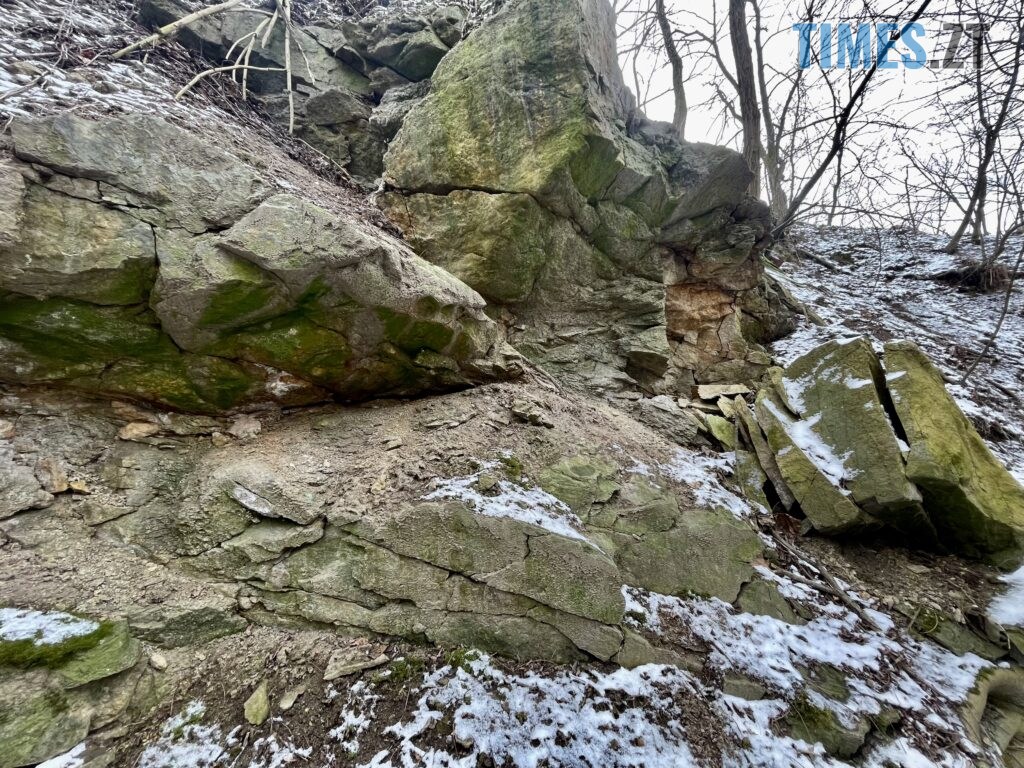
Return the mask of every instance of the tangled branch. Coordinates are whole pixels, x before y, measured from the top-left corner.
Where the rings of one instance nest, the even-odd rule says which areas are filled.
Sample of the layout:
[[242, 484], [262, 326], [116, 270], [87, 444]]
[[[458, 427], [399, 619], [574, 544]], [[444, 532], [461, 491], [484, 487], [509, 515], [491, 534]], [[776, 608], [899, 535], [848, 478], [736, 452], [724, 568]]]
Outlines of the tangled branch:
[[[223, 72], [231, 72], [234, 79], [240, 78], [243, 97], [248, 96], [248, 76], [250, 71], [269, 72], [284, 72], [289, 110], [289, 134], [294, 134], [295, 123], [294, 74], [291, 48], [294, 36], [293, 5], [294, 0], [274, 0], [274, 9], [251, 30], [233, 42], [224, 58], [232, 63], [225, 66], [211, 67], [199, 73], [174, 96], [179, 100], [207, 76]], [[173, 38], [180, 31], [201, 20], [221, 14], [242, 5], [245, 0], [227, 0], [187, 15], [158, 29], [154, 33], [131, 44], [114, 53], [112, 58], [119, 59], [141, 49], [154, 47]], [[279, 21], [284, 27], [284, 67], [255, 66], [250, 63], [252, 55], [258, 44], [259, 49], [265, 49]], [[299, 50], [302, 56], [310, 82], [315, 84], [315, 78], [305, 53], [299, 44]]]

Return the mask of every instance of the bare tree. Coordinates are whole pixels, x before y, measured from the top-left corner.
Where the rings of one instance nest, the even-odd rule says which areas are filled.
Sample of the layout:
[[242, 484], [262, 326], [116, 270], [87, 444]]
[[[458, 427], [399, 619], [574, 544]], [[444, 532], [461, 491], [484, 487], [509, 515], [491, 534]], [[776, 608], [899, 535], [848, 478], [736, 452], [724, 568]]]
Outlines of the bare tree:
[[[1016, 103], [1024, 46], [1024, 11], [1018, 10], [1016, 37], [1013, 43], [1011, 59], [1001, 93], [993, 86], [993, 78], [984, 75], [991, 70], [982, 66], [974, 66], [974, 100], [982, 135], [978, 156], [977, 168], [974, 172], [974, 184], [960, 223], [946, 247], [947, 252], [954, 253], [959, 249], [961, 241], [970, 226], [974, 226], [974, 241], [980, 243], [984, 234], [985, 207], [990, 179], [989, 174], [997, 149], [1000, 137]], [[976, 45], [986, 45], [988, 54], [994, 59], [992, 46], [985, 43], [986, 37], [981, 37]], [[993, 91], [998, 98], [994, 114], [989, 112]], [[979, 24], [984, 28], [986, 21], [980, 10], [977, 15]], [[999, 69], [999, 62], [995, 61], [995, 66]]]
[[640, 58], [646, 55], [651, 57], [657, 62], [664, 56], [671, 70], [671, 93], [673, 97], [673, 125], [680, 140], [685, 140], [688, 106], [683, 59], [676, 38], [676, 31], [665, 0], [626, 0], [613, 4], [613, 9], [621, 23], [618, 30], [619, 41], [629, 38], [629, 42], [624, 46], [620, 44], [619, 55], [633, 62], [632, 70], [635, 90], [639, 105], [642, 109], [653, 99], [663, 94], [650, 94], [649, 88], [652, 73], [643, 74]]
[[688, 111], [682, 61], [675, 42], [673, 30], [668, 17], [665, 6], [665, 0], [655, 0], [654, 10], [662, 37], [662, 43], [672, 71], [672, 85], [674, 97], [674, 111], [673, 124], [680, 139], [685, 140], [686, 121]]
[[753, 175], [748, 191], [753, 197], [760, 197], [761, 156], [760, 115], [757, 93], [757, 82], [754, 75], [753, 58], [747, 30], [746, 7], [747, 0], [729, 0], [729, 30], [736, 68], [735, 77], [740, 106], [740, 116], [742, 131], [742, 154]]
[[[776, 226], [775, 232], [780, 235], [785, 232], [795, 219], [808, 195], [812, 192], [831, 164], [844, 148], [848, 136], [848, 132], [855, 109], [859, 106], [870, 83], [877, 71], [884, 54], [876, 57], [872, 65], [861, 79], [837, 117], [831, 132], [831, 140], [829, 148], [814, 171], [791, 201], [786, 213]], [[923, 0], [911, 19], [901, 27], [897, 35], [887, 42], [888, 50], [903, 36], [910, 27], [918, 21], [929, 7], [931, 0]]]

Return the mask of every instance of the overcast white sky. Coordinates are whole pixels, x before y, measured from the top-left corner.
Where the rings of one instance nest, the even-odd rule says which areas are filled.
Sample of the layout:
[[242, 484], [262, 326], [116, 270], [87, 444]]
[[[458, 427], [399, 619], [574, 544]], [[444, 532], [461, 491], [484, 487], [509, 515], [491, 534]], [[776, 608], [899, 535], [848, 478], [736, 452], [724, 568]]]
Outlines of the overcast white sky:
[[[876, 72], [861, 114], [880, 121], [900, 120], [917, 128], [910, 141], [923, 153], [948, 144], [952, 133], [939, 111], [922, 108], [918, 102], [925, 95], [935, 93], [941, 73], [929, 68], [912, 69], [902, 67]], [[704, 103], [715, 94], [708, 82], [707, 74], [713, 68], [710, 63], [683, 55], [687, 73], [687, 94], [690, 107], [686, 138], [692, 141], [709, 141], [739, 147], [736, 124], [722, 121], [719, 105], [709, 108]], [[795, 72], [798, 67], [798, 33], [792, 29], [801, 5], [783, 0], [762, 0], [766, 68], [780, 72]], [[642, 84], [652, 94], [664, 94], [647, 105], [645, 112], [654, 119], [671, 120], [673, 108], [670, 73], [666, 60], [645, 56], [638, 67], [651, 82]], [[667, 0], [679, 29], [698, 28], [710, 31], [710, 27], [695, 17], [711, 18], [715, 0]], [[873, 129], [878, 140], [880, 165], [899, 175], [901, 188], [903, 169], [908, 164], [900, 153], [895, 130], [879, 127]], [[938, 21], [923, 21], [924, 34], [916, 38], [929, 58], [940, 58], [951, 36]], [[724, 24], [728, 0], [717, 0], [717, 11], [723, 25], [717, 38], [725, 61], [731, 69], [733, 63], [727, 28]], [[901, 41], [889, 56], [893, 61], [912, 51]], [[624, 59], [623, 67], [627, 84], [635, 89], [632, 68]], [[952, 10], [952, 3], [935, 3], [931, 11]], [[894, 9], [907, 8], [911, 0], [891, 0]], [[749, 28], [753, 39], [753, 18], [748, 5]], [[845, 19], [826, 16], [821, 20], [837, 23]], [[836, 70], [833, 81], [844, 82], [841, 73]], [[901, 17], [907, 22], [912, 14], [910, 9]], [[966, 53], [970, 44], [965, 37], [962, 50]], [[731, 86], [724, 84], [724, 91], [732, 96]]]

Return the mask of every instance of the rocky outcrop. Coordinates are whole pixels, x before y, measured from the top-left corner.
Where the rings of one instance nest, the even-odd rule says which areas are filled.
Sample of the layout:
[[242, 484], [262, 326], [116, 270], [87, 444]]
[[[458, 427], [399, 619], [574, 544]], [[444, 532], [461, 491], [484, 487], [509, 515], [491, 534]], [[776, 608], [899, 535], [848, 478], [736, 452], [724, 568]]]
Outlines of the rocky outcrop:
[[[236, 440], [216, 419], [168, 418], [134, 407], [82, 408], [75, 417], [83, 433], [78, 453], [102, 457], [90, 467], [70, 470], [89, 498], [60, 494], [48, 498], [98, 537], [225, 586], [249, 620], [333, 628], [340, 632], [405, 638], [450, 647], [477, 647], [521, 659], [617, 659], [628, 627], [624, 587], [637, 587], [668, 595], [702, 595], [732, 602], [754, 575], [753, 563], [762, 553], [762, 541], [736, 508], [716, 498], [703, 498], [671, 468], [670, 461], [698, 460], [699, 455], [676, 458], [671, 444], [627, 418], [601, 406], [583, 421], [565, 410], [598, 405], [531, 392], [533, 406], [549, 426], [534, 425], [514, 417], [522, 391], [485, 386], [468, 398], [456, 396], [384, 410], [366, 408], [297, 414]], [[183, 615], [172, 608], [140, 610], [127, 617], [135, 633], [167, 648], [236, 631], [229, 607], [219, 604], [223, 620], [214, 622], [206, 606]], [[24, 423], [18, 446], [51, 455], [55, 464], [74, 467], [74, 460]], [[468, 424], [452, 421], [463, 402], [480, 411]], [[631, 646], [621, 662], [639, 664], [652, 659]], [[641, 430], [644, 440], [623, 442], [623, 429]]]
[[[418, 494], [360, 513], [356, 495], [348, 494], [342, 509], [308, 472], [295, 473], [228, 449], [191, 458], [168, 490], [176, 505], [156, 500], [104, 526], [111, 534], [160, 558], [178, 557], [189, 569], [244, 584], [249, 604], [270, 617], [294, 617], [318, 624], [455, 646], [480, 647], [514, 657], [562, 660], [591, 657], [609, 661], [621, 650], [625, 584], [672, 594], [700, 593], [732, 601], [753, 572], [750, 563], [762, 550], [756, 534], [724, 508], [686, 508], [669, 482], [625, 475], [613, 461], [582, 456], [567, 457], [533, 487], [509, 457], [468, 475], [434, 481]], [[289, 427], [293, 449], [329, 459], [336, 428], [322, 427], [296, 445], [297, 434]], [[599, 494], [573, 493], [599, 474], [607, 477]], [[249, 444], [246, 453], [267, 454], [263, 437]], [[152, 449], [126, 446], [116, 462]]]
[[892, 528], [911, 538], [915, 547], [937, 547], [1011, 568], [1024, 561], [1024, 490], [995, 458], [945, 388], [942, 375], [919, 348], [909, 342], [888, 342], [881, 360], [865, 337], [827, 343], [812, 351], [772, 377], [775, 385], [759, 392], [754, 410], [756, 422], [747, 415], [742, 419], [753, 442], [766, 441], [772, 452], [757, 451], [765, 471], [764, 481], [786, 508], [799, 510], [813, 529], [829, 535]]
[[943, 541], [956, 541], [956, 549], [971, 556], [987, 558], [1004, 567], [1017, 566], [1024, 557], [1024, 490], [994, 456], [945, 388], [942, 374], [916, 345], [908, 342], [892, 342], [885, 345], [884, 357], [887, 385], [895, 412], [910, 448], [906, 458], [906, 476], [920, 488], [932, 522]]
[[668, 125], [651, 123], [636, 110], [616, 62], [612, 11], [604, 0], [516, 0], [486, 22], [444, 58], [433, 75], [430, 94], [410, 111], [385, 157], [385, 207], [420, 254], [459, 276], [505, 313], [519, 349], [563, 374], [603, 390], [638, 385], [660, 392], [702, 381], [738, 380], [764, 369], [769, 359], [743, 333], [750, 326], [743, 307], [754, 308], [762, 274], [758, 255], [767, 242], [769, 219], [765, 206], [744, 196], [750, 174], [740, 156], [724, 148], [676, 141]]
[[483, 314], [484, 300], [451, 275], [417, 257], [399, 242], [345, 213], [333, 211], [291, 194], [278, 194], [255, 170], [229, 154], [158, 118], [140, 116], [94, 120], [65, 116], [13, 122], [13, 157], [0, 161], [0, 189], [12, 202], [0, 243], [0, 380], [23, 383], [50, 383], [150, 400], [188, 411], [213, 412], [261, 403], [308, 404], [336, 394], [349, 400], [386, 394], [404, 395], [459, 386], [506, 372], [497, 326]]
[[[441, 58], [461, 39], [468, 13], [458, 5], [440, 5], [420, 11], [404, 10], [357, 20], [342, 17], [310, 20], [307, 24], [292, 24], [293, 90], [295, 110], [295, 133], [361, 182], [371, 186], [381, 174], [384, 150], [397, 129], [395, 103], [423, 97], [416, 84], [428, 81]], [[276, 122], [287, 128], [290, 118], [285, 79], [285, 40], [281, 23], [267, 39], [259, 35], [248, 60], [256, 68], [249, 73], [246, 83], [256, 99]], [[266, 19], [260, 10], [234, 9], [229, 13], [210, 16], [189, 26], [178, 36], [181, 42], [215, 65], [222, 64], [232, 48], [235, 55], [248, 43], [247, 36]], [[185, 16], [191, 8], [181, 0], [145, 0], [140, 7], [139, 20], [148, 27], [159, 27]], [[392, 90], [400, 92], [385, 101], [383, 96]]]

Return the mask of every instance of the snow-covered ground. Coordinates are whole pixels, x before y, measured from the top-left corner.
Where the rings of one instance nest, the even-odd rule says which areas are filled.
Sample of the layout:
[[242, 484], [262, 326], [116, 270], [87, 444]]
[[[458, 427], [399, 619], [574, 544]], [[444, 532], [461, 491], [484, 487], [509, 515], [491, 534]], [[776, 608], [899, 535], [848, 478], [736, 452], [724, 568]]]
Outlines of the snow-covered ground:
[[1024, 566], [1013, 573], [1004, 576], [1002, 580], [1008, 584], [1009, 588], [993, 600], [988, 609], [988, 613], [991, 618], [1004, 626], [1024, 628]]
[[[982, 755], [968, 740], [958, 713], [980, 670], [992, 665], [971, 654], [959, 657], [909, 636], [868, 601], [851, 592], [875, 627], [841, 604], [789, 578], [788, 571], [760, 567], [758, 572], [811, 617], [806, 623], [790, 623], [771, 617], [746, 614], [716, 599], [668, 597], [624, 587], [629, 619], [635, 630], [666, 643], [712, 649], [704, 673], [699, 676], [677, 666], [650, 664], [636, 668], [524, 666], [472, 652], [429, 667], [407, 682], [406, 705], [394, 707], [395, 692], [382, 689], [382, 679], [362, 680], [325, 698], [336, 724], [326, 738], [327, 757], [308, 762], [309, 747], [291, 743], [286, 718], [274, 718], [269, 725], [273, 733], [252, 744], [247, 752], [237, 733], [206, 719], [203, 705], [195, 702], [165, 724], [159, 739], [145, 750], [139, 763], [144, 768], [208, 768], [214, 766], [352, 765], [361, 768], [473, 768], [482, 764], [522, 768], [553, 766], [625, 768], [685, 768], [714, 765], [729, 768], [836, 768], [854, 764], [868, 768], [966, 768]], [[897, 735], [887, 742], [869, 742], [852, 764], [828, 757], [822, 746], [785, 735], [778, 725], [796, 700], [831, 713], [846, 726], [896, 713], [900, 722]], [[809, 684], [811, 669], [835, 669], [848, 695], [837, 697]], [[763, 697], [752, 700], [727, 693], [721, 680], [732, 672], [763, 687]]]
[[[892, 232], [878, 234], [854, 229], [802, 229], [795, 234], [798, 246], [834, 266], [833, 271], [807, 258], [785, 264], [777, 274], [794, 295], [822, 319], [822, 326], [802, 319], [796, 333], [773, 344], [773, 353], [785, 365], [824, 341], [863, 333], [880, 342], [906, 337], [920, 345], [945, 372], [950, 391], [993, 449], [1020, 481], [1024, 481], [1024, 300], [1021, 286], [1015, 288], [1006, 320], [987, 358], [979, 364], [965, 385], [959, 382], [985, 345], [1002, 309], [1005, 293], [966, 292], [935, 277], [979, 256], [978, 248], [967, 243], [958, 257], [943, 253], [944, 238]], [[1008, 251], [1014, 253], [1019, 246], [1013, 242]]]

